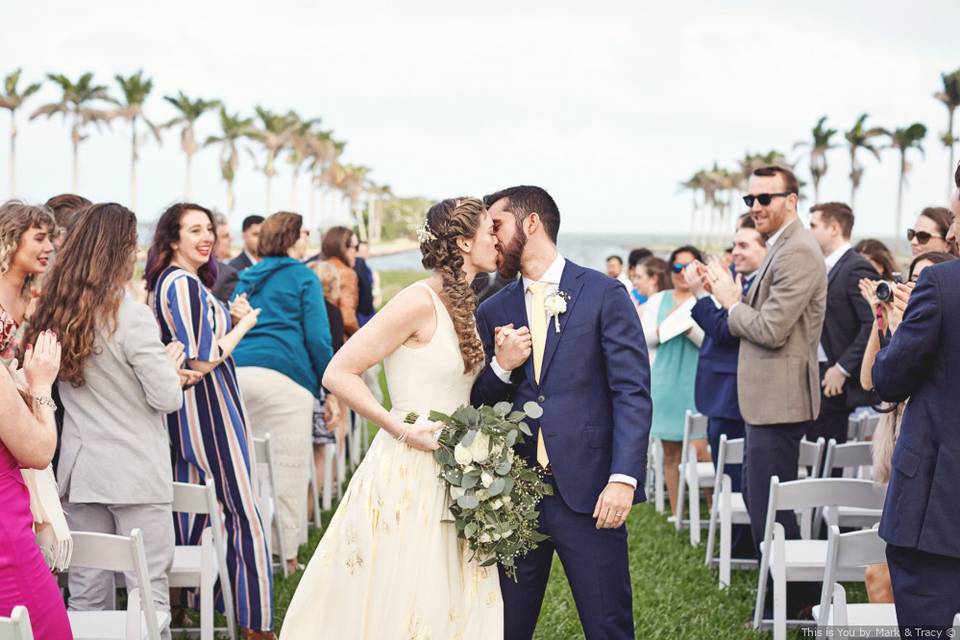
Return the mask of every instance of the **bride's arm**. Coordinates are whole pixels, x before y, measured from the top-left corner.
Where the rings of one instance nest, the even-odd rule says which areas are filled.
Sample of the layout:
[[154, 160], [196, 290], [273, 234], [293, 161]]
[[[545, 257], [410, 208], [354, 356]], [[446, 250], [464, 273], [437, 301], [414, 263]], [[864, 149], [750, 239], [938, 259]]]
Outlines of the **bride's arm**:
[[385, 410], [371, 392], [361, 377], [364, 371], [377, 364], [414, 336], [422, 335], [426, 342], [432, 335], [436, 325], [434, 305], [429, 293], [418, 287], [412, 287], [398, 294], [359, 331], [347, 340], [327, 366], [323, 378], [323, 386], [363, 417], [375, 423], [395, 438], [399, 438], [405, 430], [409, 431], [408, 442], [419, 448], [427, 448], [413, 432], [432, 431], [432, 425], [406, 425], [401, 418]]

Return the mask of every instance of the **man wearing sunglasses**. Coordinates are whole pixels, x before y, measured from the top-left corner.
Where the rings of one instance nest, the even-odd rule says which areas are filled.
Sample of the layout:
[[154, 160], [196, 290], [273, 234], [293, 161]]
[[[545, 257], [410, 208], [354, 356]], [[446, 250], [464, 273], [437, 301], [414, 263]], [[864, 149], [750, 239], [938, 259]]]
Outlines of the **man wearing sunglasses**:
[[[799, 443], [819, 413], [821, 394], [817, 352], [824, 318], [827, 286], [826, 269], [820, 248], [810, 231], [803, 227], [797, 215], [798, 183], [793, 171], [777, 165], [757, 168], [749, 179], [748, 194], [744, 198], [759, 232], [767, 238], [768, 253], [742, 303], [742, 288], [720, 265], [708, 265], [707, 276], [713, 295], [727, 311], [731, 335], [741, 338], [737, 375], [739, 407], [746, 422], [745, 456], [743, 472], [743, 493], [750, 518], [754, 540], [758, 545], [764, 538], [770, 480], [775, 475], [783, 482], [798, 479]], [[788, 616], [818, 601], [819, 589], [813, 584], [792, 583], [788, 593]], [[795, 513], [784, 510], [776, 515], [789, 540], [801, 537]]]

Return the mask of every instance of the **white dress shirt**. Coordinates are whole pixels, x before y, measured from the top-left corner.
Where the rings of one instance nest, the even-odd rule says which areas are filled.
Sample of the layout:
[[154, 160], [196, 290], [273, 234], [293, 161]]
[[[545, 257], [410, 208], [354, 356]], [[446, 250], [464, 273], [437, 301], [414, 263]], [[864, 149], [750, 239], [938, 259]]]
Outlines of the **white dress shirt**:
[[[828, 276], [831, 271], [847, 252], [852, 249], [852, 245], [847, 242], [824, 258]], [[828, 362], [828, 358], [821, 341], [818, 345], [818, 362], [823, 363]], [[837, 364], [838, 368], [848, 378], [850, 374], [841, 366]]]
[[[544, 292], [545, 299], [558, 291], [566, 260], [558, 253], [553, 262], [538, 281], [527, 277], [522, 277], [522, 283], [525, 293], [525, 303], [527, 318], [531, 317], [532, 296], [529, 285], [539, 282], [547, 283]], [[491, 361], [491, 368], [498, 378], [505, 383], [510, 384], [511, 371], [503, 368], [494, 357]], [[612, 474], [608, 482], [618, 482], [630, 485], [636, 490], [637, 484], [636, 478], [622, 474]], [[548, 329], [550, 320], [548, 316], [547, 321]]]

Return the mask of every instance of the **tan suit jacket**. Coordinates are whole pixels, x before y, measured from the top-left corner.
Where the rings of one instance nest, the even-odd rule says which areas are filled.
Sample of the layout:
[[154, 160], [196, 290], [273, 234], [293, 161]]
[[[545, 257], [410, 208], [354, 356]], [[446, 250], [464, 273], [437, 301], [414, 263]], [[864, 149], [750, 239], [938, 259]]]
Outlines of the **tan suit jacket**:
[[729, 312], [729, 327], [732, 334], [741, 338], [737, 376], [739, 405], [745, 421], [752, 425], [768, 425], [813, 421], [819, 413], [821, 395], [819, 384], [818, 346], [825, 313], [827, 286], [825, 262], [820, 248], [810, 231], [804, 228], [798, 219], [788, 225], [771, 248], [748, 292], [745, 302], [735, 305]]

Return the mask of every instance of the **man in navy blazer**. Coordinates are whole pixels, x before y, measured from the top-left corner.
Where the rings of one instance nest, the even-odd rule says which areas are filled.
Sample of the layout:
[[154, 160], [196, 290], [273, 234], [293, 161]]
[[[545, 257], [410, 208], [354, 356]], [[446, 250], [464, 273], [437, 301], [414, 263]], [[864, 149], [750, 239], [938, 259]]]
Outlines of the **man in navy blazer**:
[[871, 373], [876, 391], [885, 402], [907, 402], [892, 460], [892, 470], [878, 535], [888, 543], [886, 550], [900, 629], [917, 627], [943, 629], [951, 627], [954, 615], [960, 611], [960, 471], [960, 400], [957, 392], [960, 381], [960, 259], [925, 268], [911, 294], [909, 285], [898, 285], [895, 304], [906, 310], [898, 327], [895, 314], [890, 323], [895, 332], [888, 344], [880, 349]]
[[[634, 639], [631, 586], [625, 522], [632, 504], [645, 500], [643, 485], [651, 417], [649, 362], [639, 318], [624, 286], [604, 274], [578, 266], [559, 255], [555, 245], [561, 217], [553, 200], [542, 188], [520, 186], [485, 197], [501, 247], [501, 274], [509, 279], [519, 270], [522, 276], [483, 303], [478, 310], [478, 327], [488, 359], [473, 388], [472, 403], [491, 404], [509, 399], [519, 409], [532, 400], [542, 407], [542, 418], [529, 422], [534, 435], [516, 449], [530, 465], [541, 465], [556, 495], [545, 497], [540, 506], [540, 529], [551, 538], [517, 562], [517, 582], [501, 574], [506, 640], [528, 640], [533, 637], [555, 550], [561, 558], [587, 639]], [[533, 315], [538, 308], [547, 318]]]
[[[716, 302], [705, 289], [700, 269], [686, 269], [684, 276], [698, 300], [690, 313], [705, 334], [700, 350], [695, 386], [695, 400], [698, 410], [708, 417], [708, 436], [713, 460], [716, 465], [721, 434], [731, 440], [745, 437], [745, 424], [739, 408], [737, 374], [740, 340], [729, 332], [727, 311]], [[741, 217], [732, 252], [734, 269], [742, 278], [744, 291], [748, 290], [756, 273], [767, 254], [766, 242], [748, 213]], [[748, 526], [738, 525], [734, 528], [733, 545], [736, 557], [753, 557], [754, 550]], [[724, 470], [731, 479], [731, 487], [734, 492], [741, 492], [741, 465], [727, 465]]]

